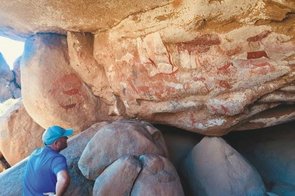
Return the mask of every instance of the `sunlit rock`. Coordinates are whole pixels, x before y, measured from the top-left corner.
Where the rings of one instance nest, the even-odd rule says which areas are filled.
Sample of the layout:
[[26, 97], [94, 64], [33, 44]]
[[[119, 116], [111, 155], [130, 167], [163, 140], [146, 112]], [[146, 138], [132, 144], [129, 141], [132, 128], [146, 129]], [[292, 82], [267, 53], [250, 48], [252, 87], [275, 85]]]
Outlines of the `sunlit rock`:
[[64, 127], [69, 127], [74, 128], [75, 131], [78, 132], [88, 127], [99, 119], [101, 122], [104, 119], [110, 119], [106, 110], [105, 102], [100, 102], [99, 98], [94, 96], [87, 85], [83, 82], [69, 64], [67, 41], [65, 36], [50, 34], [37, 34], [26, 41], [24, 54], [22, 58], [21, 76], [23, 103], [27, 111], [34, 120], [43, 127], [48, 127], [54, 124]]
[[26, 111], [24, 107], [21, 98], [17, 102], [10, 106], [5, 113], [1, 115], [0, 120], [0, 150], [7, 161], [11, 165], [13, 165], [20, 161], [26, 157], [36, 148], [42, 146], [42, 142], [41, 137], [44, 129], [33, 120]]

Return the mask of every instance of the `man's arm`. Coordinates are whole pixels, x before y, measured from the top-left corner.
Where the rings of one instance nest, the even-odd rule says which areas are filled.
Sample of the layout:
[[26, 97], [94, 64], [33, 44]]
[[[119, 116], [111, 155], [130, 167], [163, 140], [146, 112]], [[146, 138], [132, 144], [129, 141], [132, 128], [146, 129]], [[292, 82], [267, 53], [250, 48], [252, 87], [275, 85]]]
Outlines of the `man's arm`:
[[56, 196], [62, 196], [66, 191], [70, 183], [70, 177], [67, 171], [68, 170], [62, 170], [58, 172], [57, 175], [56, 192]]

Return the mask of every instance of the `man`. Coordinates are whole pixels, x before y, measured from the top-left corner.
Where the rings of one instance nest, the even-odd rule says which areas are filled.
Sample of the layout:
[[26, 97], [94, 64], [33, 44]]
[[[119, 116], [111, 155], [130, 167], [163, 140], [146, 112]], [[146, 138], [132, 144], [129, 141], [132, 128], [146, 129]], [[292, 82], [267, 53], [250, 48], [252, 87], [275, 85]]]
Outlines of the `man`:
[[51, 126], [45, 130], [42, 136], [42, 140], [45, 146], [45, 147], [37, 149], [31, 154], [28, 160], [24, 178], [24, 186], [23, 195], [26, 196], [53, 195], [60, 196], [64, 194], [70, 182], [70, 178], [67, 167], [66, 158], [62, 155], [59, 152], [67, 147], [67, 142], [68, 136], [73, 134], [73, 129], [65, 129], [59, 126]]

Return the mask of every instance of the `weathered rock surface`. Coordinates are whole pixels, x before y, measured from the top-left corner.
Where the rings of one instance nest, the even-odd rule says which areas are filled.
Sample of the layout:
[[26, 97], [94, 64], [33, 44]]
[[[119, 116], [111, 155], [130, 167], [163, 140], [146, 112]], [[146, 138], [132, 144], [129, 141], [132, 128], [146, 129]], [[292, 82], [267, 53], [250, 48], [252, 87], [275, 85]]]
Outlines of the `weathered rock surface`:
[[141, 164], [139, 160], [135, 157], [133, 156], [125, 156], [120, 158], [114, 162], [103, 171], [101, 175], [99, 175], [95, 181], [95, 183], [93, 189], [93, 195], [96, 196], [119, 196], [130, 195], [133, 186], [136, 179], [142, 168], [141, 169]]
[[185, 159], [182, 166], [182, 174], [184, 177], [185, 182], [182, 183], [189, 185], [189, 195], [243, 195], [247, 196], [254, 195], [261, 196], [265, 194], [265, 188], [261, 178], [257, 171], [235, 150], [230, 146], [221, 138], [212, 137], [214, 138], [204, 137], [200, 143], [195, 146]]
[[[110, 87], [110, 85], [104, 71], [104, 67], [95, 60], [93, 56], [93, 36], [89, 33], [78, 33], [68, 32], [67, 37], [68, 46], [69, 51], [70, 63], [71, 66], [77, 73], [86, 84], [91, 87], [92, 93], [96, 96], [103, 98], [107, 103], [112, 104], [115, 100], [114, 95]], [[115, 112], [115, 115], [119, 113], [111, 110], [110, 113]]]
[[[30, 114], [42, 127], [54, 123], [68, 127], [72, 124], [80, 130], [96, 122], [120, 117], [142, 119], [146, 121], [171, 125], [187, 130], [207, 135], [222, 135], [234, 129], [254, 115], [284, 103], [294, 104], [294, 74], [295, 52], [294, 3], [257, 0], [223, 1], [197, 1], [192, 0], [165, 2], [155, 2], [143, 3], [138, 1], [126, 2], [112, 2], [105, 6], [105, 2], [86, 3], [80, 6], [80, 2], [72, 0], [71, 4], [54, 1], [47, 4], [53, 9], [46, 14], [42, 10], [43, 3], [32, 3], [28, 0], [16, 5], [14, 1], [3, 3], [3, 9], [8, 8], [1, 13], [0, 18], [12, 17], [22, 22], [24, 15], [33, 12], [38, 17], [27, 19], [27, 26], [22, 23], [11, 23], [11, 20], [3, 20], [0, 24], [3, 33], [16, 33], [20, 36], [27, 36], [35, 32], [58, 32], [67, 34], [67, 40], [61, 36], [59, 41], [48, 43], [44, 40], [55, 39], [59, 36], [39, 35], [28, 39], [24, 64], [34, 67], [34, 76], [49, 84], [49, 88], [44, 87], [32, 88], [31, 96], [38, 97], [39, 102], [27, 103], [28, 98], [24, 98], [24, 104]], [[31, 4], [29, 11], [10, 14], [6, 11]], [[77, 120], [77, 109], [88, 118]], [[77, 87], [65, 89], [61, 84], [66, 82]], [[23, 75], [28, 78], [29, 69], [25, 67], [27, 71]], [[24, 79], [28, 83], [26, 89], [34, 83]], [[115, 7], [116, 13], [106, 11]], [[62, 93], [56, 96], [61, 91], [67, 92], [66, 96]], [[86, 7], [90, 9], [87, 13], [83, 11]], [[58, 16], [65, 20], [55, 20]], [[46, 104], [40, 100], [47, 99]]]
[[[126, 112], [128, 116], [141, 118], [149, 121], [171, 125], [209, 135], [218, 135], [226, 133], [232, 127], [245, 120], [253, 115], [278, 105], [283, 100], [275, 101], [269, 99], [259, 102], [267, 94], [276, 93], [276, 90], [292, 83], [295, 79], [293, 58], [295, 46], [292, 36], [288, 36], [271, 30], [269, 26], [247, 27], [242, 27], [223, 33], [197, 33], [192, 37], [177, 41], [172, 41], [177, 39], [176, 35], [171, 35], [161, 31], [143, 35], [141, 31], [136, 32], [134, 28], [130, 28], [129, 23], [135, 21], [123, 21], [125, 22], [106, 33], [100, 33], [95, 36], [94, 53], [96, 60], [104, 65], [106, 74], [115, 94], [120, 96], [126, 108]], [[133, 31], [129, 36], [127, 27]], [[289, 96], [294, 97], [294, 92]], [[288, 103], [293, 100], [287, 99]], [[273, 47], [274, 43], [278, 48]]]
[[[110, 119], [112, 115], [142, 119], [147, 121], [166, 124], [207, 135], [222, 135], [238, 127], [241, 122], [246, 122], [252, 116], [285, 102], [294, 104], [294, 91], [285, 90], [294, 84], [295, 44], [294, 38], [295, 4], [290, 1], [243, 0], [236, 2], [228, 1], [204, 1], [196, 2], [192, 0], [178, 1], [150, 1], [144, 3], [136, 0], [128, 2], [81, 1], [61, 2], [56, 1], [35, 3], [28, 0], [17, 2], [13, 0], [9, 2], [2, 2], [0, 18], [0, 32], [21, 37], [27, 37], [37, 32], [51, 32], [67, 34], [69, 57], [68, 59], [66, 43], [55, 42], [50, 44], [40, 41], [40, 35], [28, 40], [35, 46], [27, 46], [27, 50], [35, 51], [30, 56], [39, 56], [46, 59], [35, 74], [44, 80], [44, 85], [35, 91], [42, 91], [38, 99], [49, 97], [50, 93], [59, 91], [46, 88], [53, 81], [60, 81], [52, 85], [61, 88], [68, 78], [81, 84], [82, 94], [66, 95], [67, 100], [60, 101], [67, 109], [67, 116], [52, 115], [53, 112], [45, 112], [39, 108], [45, 104], [34, 101], [35, 105], [24, 102], [29, 112], [36, 121], [43, 126], [55, 121], [66, 127], [72, 124], [82, 129], [94, 122]], [[64, 113], [52, 101], [48, 101], [46, 105], [59, 114]], [[43, 69], [49, 66], [60, 73], [53, 76]], [[77, 121], [77, 112], [74, 108], [80, 108], [82, 116], [88, 117]], [[93, 110], [100, 111], [100, 116], [95, 116]], [[34, 48], [38, 43], [42, 43], [38, 49], [38, 53]], [[32, 72], [27, 69], [25, 78]], [[43, 111], [43, 116], [33, 111]], [[56, 120], [44, 120], [53, 116]], [[70, 93], [77, 92], [76, 86]], [[40, 64], [28, 62], [26, 57], [26, 64]], [[20, 8], [30, 6], [30, 10]], [[50, 49], [46, 46], [57, 45]], [[90, 88], [85, 89], [86, 83]]]
[[116, 121], [101, 128], [93, 138], [89, 142], [85, 148], [83, 152], [79, 161], [79, 167], [84, 176], [90, 179], [94, 180], [102, 173], [104, 169], [116, 160], [123, 156], [131, 155], [138, 156], [144, 154], [156, 154], [161, 155], [167, 157], [168, 155], [164, 139], [160, 131], [158, 130], [150, 124], [142, 121], [120, 120], [121, 121]]
[[248, 119], [248, 121], [243, 124], [242, 124], [236, 129], [234, 130], [244, 130], [242, 131], [248, 130], [259, 129], [259, 128], [275, 126], [276, 125], [286, 123], [293, 120], [295, 117], [295, 105], [289, 104], [284, 104], [286, 105], [281, 105], [265, 111], [255, 115]]
[[78, 132], [88, 127], [99, 120], [112, 119], [107, 115], [109, 111], [105, 111], [106, 104], [92, 94], [91, 90], [87, 86], [70, 66], [69, 61], [67, 42], [65, 36], [46, 34], [39, 34], [29, 38], [26, 42], [22, 61], [21, 72], [22, 93], [24, 106], [31, 117], [39, 124], [43, 127], [48, 127], [55, 124], [65, 127], [69, 127], [74, 128], [75, 131]]
[[146, 2], [140, 0], [130, 1], [121, 0], [113, 2], [107, 2], [103, 0], [96, 1], [87, 1], [83, 2], [78, 0], [72, 0], [68, 2], [63, 1], [37, 2], [27, 0], [19, 2], [20, 1], [13, 0], [9, 2], [1, 0], [0, 30], [0, 34], [3, 35], [20, 38], [29, 36], [37, 32], [45, 32], [66, 33], [66, 31], [70, 31], [93, 32], [111, 27], [116, 24], [121, 20], [127, 17], [131, 14], [149, 10], [159, 6], [165, 5], [170, 2], [166, 0], [162, 1], [153, 0]]
[[174, 167], [167, 158], [157, 155], [153, 154], [144, 155], [140, 156], [141, 163], [142, 161], [143, 168], [135, 182], [130, 196], [139, 196], [137, 195], [146, 196], [154, 195], [161, 196], [167, 196], [165, 195], [174, 196], [185, 196], [177, 173]]
[[11, 165], [13, 165], [20, 161], [26, 157], [36, 148], [42, 146], [42, 141], [41, 139], [44, 129], [39, 125], [29, 116], [24, 107], [21, 98], [17, 102], [10, 106], [4, 114], [0, 116], [0, 150], [7, 161]]

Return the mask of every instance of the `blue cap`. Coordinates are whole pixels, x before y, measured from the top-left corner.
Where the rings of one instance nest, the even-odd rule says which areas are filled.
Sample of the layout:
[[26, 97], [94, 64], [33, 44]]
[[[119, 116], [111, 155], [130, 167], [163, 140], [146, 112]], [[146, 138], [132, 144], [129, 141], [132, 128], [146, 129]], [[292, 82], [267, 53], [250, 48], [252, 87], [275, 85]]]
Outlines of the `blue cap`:
[[59, 126], [52, 126], [48, 128], [47, 128], [43, 134], [42, 136], [42, 140], [45, 145], [49, 145], [53, 144], [56, 140], [62, 137], [67, 137], [72, 135], [73, 133], [73, 129], [65, 129]]

